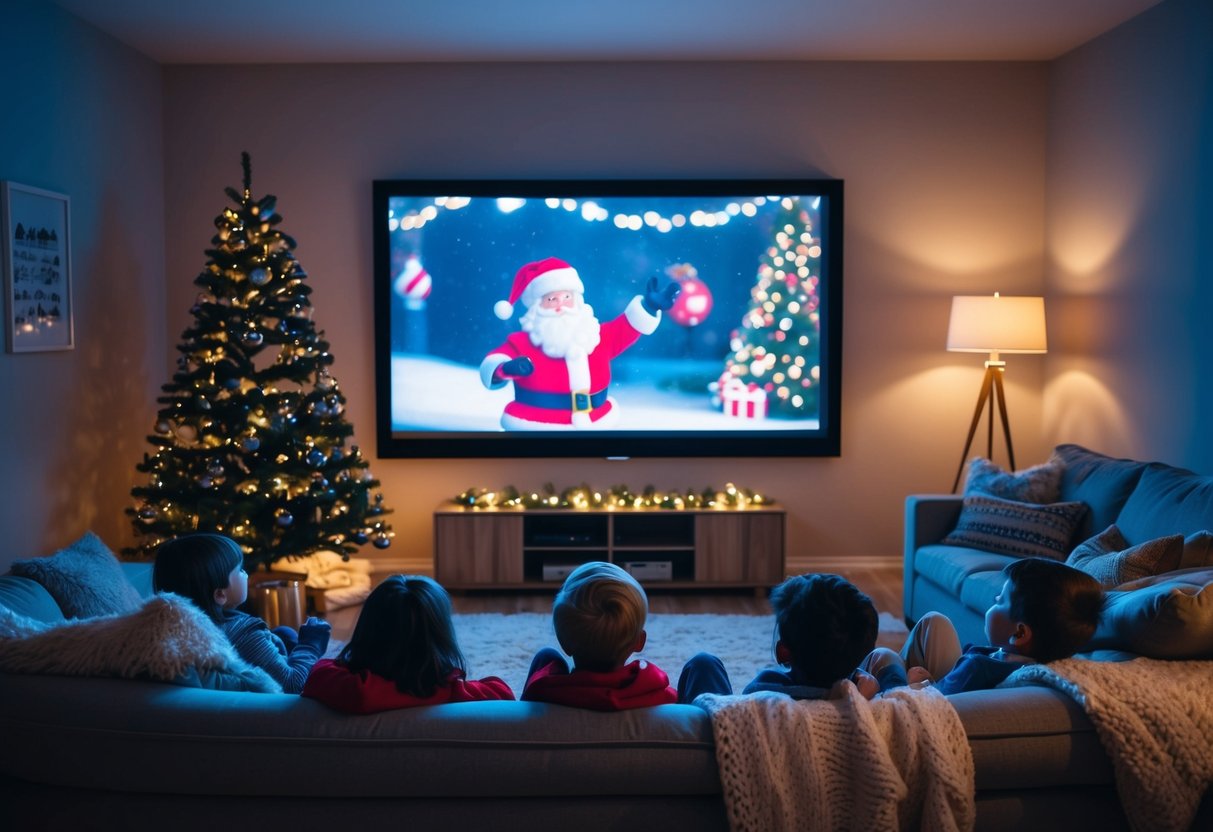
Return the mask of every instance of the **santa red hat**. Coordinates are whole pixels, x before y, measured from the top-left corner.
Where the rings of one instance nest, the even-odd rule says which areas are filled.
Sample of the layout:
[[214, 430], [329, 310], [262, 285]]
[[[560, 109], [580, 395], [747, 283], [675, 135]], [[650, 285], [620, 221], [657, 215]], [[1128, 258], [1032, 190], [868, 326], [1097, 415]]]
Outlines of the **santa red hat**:
[[577, 272], [566, 262], [557, 258], [550, 257], [523, 265], [516, 273], [509, 299], [498, 301], [494, 306], [495, 315], [502, 320], [507, 320], [513, 315], [513, 307], [520, 299], [528, 309], [544, 295], [550, 292], [563, 290], [572, 291], [579, 295], [584, 294], [584, 286]]

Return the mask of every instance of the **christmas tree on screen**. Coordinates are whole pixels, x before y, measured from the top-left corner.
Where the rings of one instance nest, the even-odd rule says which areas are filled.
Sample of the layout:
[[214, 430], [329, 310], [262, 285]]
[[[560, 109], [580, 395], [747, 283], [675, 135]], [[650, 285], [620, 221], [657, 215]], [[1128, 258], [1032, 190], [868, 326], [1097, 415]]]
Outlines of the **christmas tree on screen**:
[[732, 378], [749, 388], [765, 390], [768, 416], [791, 418], [812, 418], [818, 416], [820, 372], [820, 298], [818, 292], [820, 279], [821, 241], [814, 237], [809, 215], [799, 199], [785, 197], [780, 201], [771, 243], [761, 258], [756, 283], [751, 295], [751, 304], [739, 327], [731, 335], [732, 354], [726, 361], [725, 371], [721, 378], [722, 387]]
[[392, 534], [378, 488], [358, 447], [345, 445], [354, 430], [343, 416], [346, 400], [328, 368], [334, 361], [327, 342], [313, 324], [306, 274], [294, 256], [295, 240], [280, 231], [275, 196], [253, 197], [248, 153], [243, 154], [243, 192], [225, 189], [233, 203], [215, 219], [216, 231], [205, 268], [194, 281], [201, 289], [192, 308], [193, 322], [183, 333], [177, 368], [164, 390], [150, 442], [155, 449], [136, 469], [148, 475], [148, 483], [131, 490], [138, 504], [128, 509], [139, 541], [128, 553], [151, 556], [162, 541], [194, 530], [223, 533], [242, 544], [249, 569], [288, 556], [303, 556], [323, 549], [349, 555], [368, 542], [381, 549], [390, 545]]

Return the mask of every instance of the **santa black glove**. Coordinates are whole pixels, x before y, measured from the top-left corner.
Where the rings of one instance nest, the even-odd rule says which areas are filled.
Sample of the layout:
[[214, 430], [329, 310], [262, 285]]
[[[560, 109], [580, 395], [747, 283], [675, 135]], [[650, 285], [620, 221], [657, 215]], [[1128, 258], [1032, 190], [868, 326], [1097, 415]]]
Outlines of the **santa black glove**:
[[503, 378], [528, 376], [533, 373], [534, 367], [533, 363], [528, 357], [520, 357], [505, 362], [498, 367], [498, 374]]
[[650, 278], [646, 286], [645, 291], [641, 299], [641, 304], [647, 313], [654, 315], [659, 311], [670, 310], [682, 288], [678, 283], [672, 281], [658, 289], [658, 278], [655, 276]]

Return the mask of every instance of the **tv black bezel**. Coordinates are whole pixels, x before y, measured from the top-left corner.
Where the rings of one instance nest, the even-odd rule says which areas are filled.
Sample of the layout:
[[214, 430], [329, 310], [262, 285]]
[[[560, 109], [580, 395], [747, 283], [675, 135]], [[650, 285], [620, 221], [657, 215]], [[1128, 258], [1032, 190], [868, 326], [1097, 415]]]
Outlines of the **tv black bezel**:
[[[843, 304], [843, 180], [822, 178], [772, 178], [768, 179], [465, 179], [406, 179], [374, 180], [372, 192], [377, 457], [384, 458], [595, 458], [668, 457], [827, 457], [840, 455], [841, 367]], [[390, 197], [444, 195], [479, 197], [514, 196], [524, 197], [659, 196], [821, 195], [827, 199], [821, 214], [820, 237], [824, 243], [821, 282], [821, 402], [820, 429], [813, 431], [662, 431], [442, 432], [417, 432], [404, 437], [395, 434], [391, 422], [391, 311], [394, 300], [390, 262], [390, 235], [386, 220]]]

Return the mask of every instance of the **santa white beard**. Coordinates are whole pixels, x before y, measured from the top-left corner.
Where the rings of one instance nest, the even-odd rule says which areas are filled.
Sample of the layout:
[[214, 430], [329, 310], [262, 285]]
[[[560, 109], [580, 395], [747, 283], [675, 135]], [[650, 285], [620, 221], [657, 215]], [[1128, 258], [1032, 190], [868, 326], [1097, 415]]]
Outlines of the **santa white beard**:
[[567, 309], [558, 313], [554, 310], [544, 309], [536, 302], [519, 320], [520, 328], [529, 334], [531, 342], [549, 357], [560, 359], [588, 355], [600, 343], [600, 325], [590, 305], [579, 300], [573, 309]]

